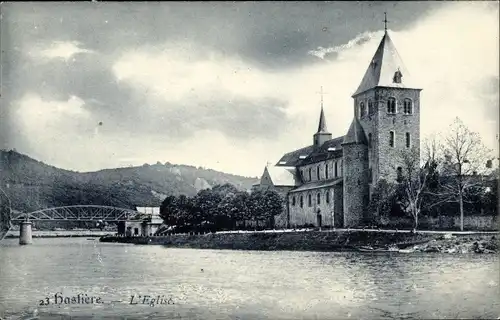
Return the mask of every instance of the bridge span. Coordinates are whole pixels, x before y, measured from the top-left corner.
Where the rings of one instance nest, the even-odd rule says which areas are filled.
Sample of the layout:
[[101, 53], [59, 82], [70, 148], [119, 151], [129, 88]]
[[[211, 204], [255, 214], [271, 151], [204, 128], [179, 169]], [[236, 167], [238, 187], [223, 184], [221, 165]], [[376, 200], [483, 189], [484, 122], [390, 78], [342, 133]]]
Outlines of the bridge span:
[[114, 222], [140, 220], [141, 213], [135, 210], [108, 206], [92, 205], [74, 205], [70, 206], [67, 206], [48, 208], [27, 213], [21, 212], [12, 213], [11, 222], [31, 221], [103, 221]]

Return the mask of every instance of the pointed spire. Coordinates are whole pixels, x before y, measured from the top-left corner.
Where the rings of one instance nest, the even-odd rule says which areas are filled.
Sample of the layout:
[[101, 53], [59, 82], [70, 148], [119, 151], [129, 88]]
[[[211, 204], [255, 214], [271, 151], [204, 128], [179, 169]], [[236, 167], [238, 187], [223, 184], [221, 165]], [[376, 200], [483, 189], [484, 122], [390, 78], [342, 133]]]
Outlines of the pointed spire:
[[321, 106], [320, 117], [319, 122], [318, 129], [317, 133], [328, 133], [328, 129], [327, 129], [325, 117], [324, 112], [323, 103], [323, 99], [324, 91], [323, 93], [323, 89], [322, 85], [320, 89], [321, 101]]
[[[384, 87], [411, 88], [414, 89], [419, 89], [413, 82], [409, 73], [405, 67], [389, 35], [389, 33], [386, 28], [384, 35], [371, 61], [359, 86], [353, 95], [354, 96], [368, 90], [379, 86]], [[388, 20], [384, 19], [385, 28]]]
[[317, 133], [328, 133], [328, 128], [327, 130], [326, 122], [324, 114], [323, 106], [321, 106], [320, 117], [319, 122], [318, 129]]
[[367, 139], [364, 131], [359, 121], [355, 116], [346, 135], [342, 143], [343, 145], [348, 144], [363, 144], [368, 145]]

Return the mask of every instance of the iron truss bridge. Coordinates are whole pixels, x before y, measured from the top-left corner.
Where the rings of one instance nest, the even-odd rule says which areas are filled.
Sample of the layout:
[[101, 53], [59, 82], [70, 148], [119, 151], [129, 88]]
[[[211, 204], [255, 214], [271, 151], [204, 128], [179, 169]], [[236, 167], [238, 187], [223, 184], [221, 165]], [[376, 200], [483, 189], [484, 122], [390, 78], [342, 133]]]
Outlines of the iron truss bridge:
[[87, 221], [111, 221], [115, 222], [120, 221], [142, 220], [140, 213], [134, 210], [107, 206], [91, 205], [76, 205], [72, 206], [68, 206], [49, 208], [27, 213], [18, 212], [12, 213], [12, 217], [11, 221], [22, 221], [28, 219], [38, 221]]

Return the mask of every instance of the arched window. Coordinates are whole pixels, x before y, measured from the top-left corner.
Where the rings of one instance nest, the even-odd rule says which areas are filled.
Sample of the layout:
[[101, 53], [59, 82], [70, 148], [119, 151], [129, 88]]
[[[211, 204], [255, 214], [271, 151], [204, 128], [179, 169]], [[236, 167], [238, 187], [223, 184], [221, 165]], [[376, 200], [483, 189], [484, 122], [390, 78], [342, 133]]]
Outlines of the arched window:
[[303, 199], [304, 201], [302, 194], [300, 197], [300, 207], [303, 208], [304, 203]]
[[317, 180], [320, 180], [320, 167], [318, 164], [317, 168], [316, 172], [317, 170]]
[[317, 204], [320, 205], [321, 203], [321, 194], [319, 193], [317, 193]]
[[410, 99], [406, 99], [404, 100], [404, 104], [403, 113], [407, 115], [408, 115], [413, 113], [412, 102]]
[[407, 132], [406, 135], [406, 147], [409, 148], [410, 148], [411, 144], [411, 137], [409, 132]]
[[391, 114], [395, 114], [396, 112], [396, 99], [392, 97], [387, 100], [387, 113]]
[[370, 115], [374, 113], [373, 107], [373, 103], [372, 100], [369, 100], [368, 103], [368, 114], [370, 114]]
[[394, 147], [395, 145], [395, 135], [394, 131], [390, 131], [389, 134], [389, 143], [390, 147]]
[[325, 163], [325, 179], [329, 179], [329, 176], [328, 163]]
[[309, 181], [313, 180], [312, 179], [312, 169], [310, 166], [308, 171], [309, 175]]
[[368, 146], [371, 147], [372, 145], [372, 135], [370, 132], [368, 135]]
[[311, 207], [312, 205], [312, 197], [310, 193], [308, 196], [308, 206]]
[[296, 199], [294, 195], [292, 198], [292, 206], [295, 206], [296, 202]]
[[331, 191], [327, 190], [326, 195], [326, 203], [330, 203], [330, 192]]
[[359, 116], [360, 118], [364, 116], [365, 116], [365, 111], [366, 113], [365, 106], [364, 102], [361, 102], [359, 108]]

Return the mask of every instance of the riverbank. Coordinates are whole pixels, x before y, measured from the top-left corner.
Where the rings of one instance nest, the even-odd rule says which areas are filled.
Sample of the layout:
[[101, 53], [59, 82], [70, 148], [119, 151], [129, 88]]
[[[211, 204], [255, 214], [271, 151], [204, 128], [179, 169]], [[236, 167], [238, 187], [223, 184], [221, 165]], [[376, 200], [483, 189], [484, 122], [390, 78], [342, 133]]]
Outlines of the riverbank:
[[500, 244], [498, 235], [484, 234], [455, 234], [451, 233], [443, 234], [438, 234], [399, 232], [370, 232], [357, 230], [355, 231], [318, 231], [275, 233], [215, 233], [192, 235], [181, 234], [164, 236], [144, 237], [126, 237], [108, 236], [99, 238], [101, 242], [112, 242], [151, 245], [162, 245], [167, 247], [205, 249], [259, 250], [265, 251], [272, 250], [303, 251], [377, 251], [422, 252], [465, 253], [497, 253]]

